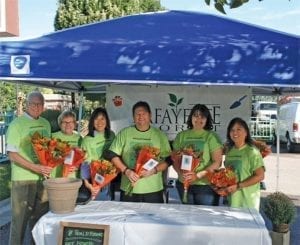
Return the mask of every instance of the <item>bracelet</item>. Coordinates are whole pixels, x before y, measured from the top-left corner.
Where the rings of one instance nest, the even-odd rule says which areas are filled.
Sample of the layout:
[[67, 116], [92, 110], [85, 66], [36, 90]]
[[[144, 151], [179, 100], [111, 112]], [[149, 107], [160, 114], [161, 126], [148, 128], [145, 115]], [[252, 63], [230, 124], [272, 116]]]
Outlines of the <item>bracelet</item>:
[[126, 171], [130, 168], [126, 167], [123, 171], [122, 173], [125, 175], [126, 175]]
[[240, 182], [238, 182], [237, 185], [237, 190], [239, 190], [243, 188], [240, 186]]
[[156, 166], [154, 168], [155, 172], [153, 173], [156, 174], [158, 173], [158, 170]]

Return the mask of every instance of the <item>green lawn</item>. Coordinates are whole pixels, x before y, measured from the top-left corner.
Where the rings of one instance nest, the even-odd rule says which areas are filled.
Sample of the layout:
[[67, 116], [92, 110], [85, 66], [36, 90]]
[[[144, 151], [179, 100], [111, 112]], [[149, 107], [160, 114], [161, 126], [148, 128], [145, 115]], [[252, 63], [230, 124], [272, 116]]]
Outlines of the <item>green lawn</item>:
[[10, 186], [11, 180], [10, 182], [11, 176], [11, 166], [9, 161], [5, 161], [7, 162], [1, 162], [0, 165], [0, 201], [10, 197]]

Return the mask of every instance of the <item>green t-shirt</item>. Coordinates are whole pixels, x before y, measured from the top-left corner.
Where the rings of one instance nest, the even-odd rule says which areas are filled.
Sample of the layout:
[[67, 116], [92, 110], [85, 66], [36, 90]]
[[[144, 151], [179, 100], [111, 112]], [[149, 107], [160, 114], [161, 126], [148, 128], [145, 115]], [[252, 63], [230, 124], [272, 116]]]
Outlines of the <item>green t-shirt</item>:
[[[239, 149], [234, 147], [229, 150], [225, 157], [225, 167], [232, 166], [239, 182], [243, 181], [253, 175], [254, 171], [259, 168], [264, 166], [263, 160], [259, 150], [254, 147], [246, 145]], [[237, 207], [254, 208], [259, 210], [260, 200], [260, 183], [243, 188], [237, 191], [228, 197], [229, 203], [231, 207]]]
[[[156, 128], [150, 126], [149, 130], [142, 132], [137, 130], [135, 126], [131, 126], [122, 130], [118, 133], [111, 146], [110, 150], [121, 157], [123, 161], [129, 168], [134, 170], [137, 156], [137, 149], [142, 146], [150, 146], [155, 147], [160, 149], [160, 158], [164, 158], [170, 155], [170, 147], [169, 142], [167, 136], [163, 132]], [[132, 193], [143, 194], [155, 192], [159, 191], [163, 189], [163, 184], [162, 173], [160, 172], [148, 177], [142, 178], [135, 184]], [[122, 174], [121, 185], [121, 190], [127, 191], [131, 184], [126, 176]]]
[[115, 136], [114, 132], [112, 130], [108, 139], [105, 139], [104, 134], [105, 133], [95, 133], [94, 137], [89, 136], [85, 136], [82, 141], [82, 146], [81, 144], [82, 149], [86, 151], [86, 160], [90, 161], [94, 160], [98, 160], [103, 158], [103, 156], [102, 156], [104, 151], [108, 150]]
[[[40, 117], [37, 119], [31, 119], [28, 115], [24, 115], [14, 119], [10, 124], [6, 136], [7, 150], [13, 152], [17, 152], [23, 157], [27, 160], [34, 163], [39, 164], [38, 160], [34, 151], [31, 141], [31, 137], [35, 132], [39, 132], [41, 136], [46, 137], [50, 137], [51, 133], [51, 128], [49, 122], [44, 118]], [[42, 175], [33, 172], [20, 166], [14, 162], [12, 162], [11, 170], [11, 178], [13, 181], [30, 180], [38, 180], [43, 178]]]
[[[188, 129], [177, 134], [177, 135], [173, 143], [173, 147], [174, 151], [183, 149], [185, 147], [193, 145], [194, 149], [203, 153], [200, 163], [200, 165], [196, 168], [196, 172], [202, 171], [208, 167], [212, 162], [212, 153], [218, 149], [222, 148], [222, 143], [218, 135], [214, 131], [198, 130]], [[205, 185], [210, 184], [206, 178], [203, 178], [194, 182], [193, 181], [193, 185]], [[182, 183], [182, 178], [180, 175], [179, 179]]]
[[[70, 144], [68, 145], [75, 146], [73, 147], [79, 146], [81, 139], [81, 135], [74, 131], [72, 135], [67, 135], [60, 131], [59, 131], [52, 134], [52, 138], [54, 138], [59, 139], [68, 143]], [[62, 177], [62, 170], [63, 166], [61, 165], [59, 166], [58, 166], [54, 169], [53, 169], [51, 173], [51, 177]], [[68, 175], [69, 178], [77, 178], [78, 176], [78, 171], [76, 171], [71, 174]]]

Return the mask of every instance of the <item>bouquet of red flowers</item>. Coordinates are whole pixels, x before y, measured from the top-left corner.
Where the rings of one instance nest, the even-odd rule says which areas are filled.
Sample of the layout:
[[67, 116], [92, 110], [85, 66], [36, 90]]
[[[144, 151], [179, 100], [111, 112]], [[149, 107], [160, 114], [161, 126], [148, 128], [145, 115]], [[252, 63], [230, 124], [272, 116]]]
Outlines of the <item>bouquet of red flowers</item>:
[[78, 147], [73, 147], [70, 152], [68, 156], [67, 155], [64, 161], [63, 169], [62, 173], [62, 177], [67, 177], [69, 174], [72, 168], [79, 168], [81, 164], [85, 159], [85, 151]]
[[237, 178], [234, 172], [232, 167], [231, 166], [229, 167], [221, 168], [207, 174], [207, 177], [211, 184], [213, 188], [220, 196], [225, 196], [229, 194], [225, 191], [226, 186], [227, 187], [233, 185], [237, 183]]
[[37, 157], [41, 164], [46, 166], [55, 167], [59, 165], [64, 163], [65, 157], [69, 154], [71, 150], [71, 146], [66, 142], [62, 141], [58, 139], [43, 137], [37, 132], [35, 132], [32, 137], [31, 140], [33, 147], [35, 153]]
[[[136, 150], [136, 154], [137, 154], [135, 167], [134, 171], [139, 175], [140, 175], [142, 170], [150, 170], [154, 168], [158, 165], [159, 161], [158, 160], [160, 152], [160, 150], [158, 148], [147, 145], [146, 146], [138, 147]], [[130, 185], [125, 189], [127, 189], [126, 194], [129, 195], [131, 194], [133, 189], [134, 183], [130, 183]]]
[[[174, 151], [172, 152], [171, 157], [172, 158], [175, 169], [179, 170], [183, 173], [191, 171], [195, 172], [197, 168], [200, 164], [200, 161], [203, 153], [201, 152], [195, 151], [193, 146], [186, 146], [188, 147], [184, 147], [182, 150]], [[188, 181], [184, 180], [183, 184], [184, 188], [184, 191], [182, 201], [183, 203], [187, 203], [187, 195], [190, 184]]]
[[92, 160], [90, 164], [91, 178], [93, 187], [94, 186], [98, 186], [101, 188], [102, 188], [107, 185], [117, 176], [118, 172], [116, 168], [111, 162], [104, 160]]
[[263, 158], [267, 156], [271, 153], [272, 153], [271, 147], [266, 144], [265, 142], [258, 140], [253, 140], [253, 143], [256, 148], [258, 148], [258, 149], [260, 152]]

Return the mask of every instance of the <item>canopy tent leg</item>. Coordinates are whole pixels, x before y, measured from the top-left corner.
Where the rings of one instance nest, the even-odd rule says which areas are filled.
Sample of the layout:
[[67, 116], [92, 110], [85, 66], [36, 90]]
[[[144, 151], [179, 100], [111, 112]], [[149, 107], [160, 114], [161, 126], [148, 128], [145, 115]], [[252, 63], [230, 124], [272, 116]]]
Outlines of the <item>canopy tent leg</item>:
[[276, 157], [277, 155], [276, 160], [277, 160], [276, 163], [276, 191], [279, 191], [279, 172], [280, 156], [280, 147], [279, 130], [279, 122], [278, 118], [279, 114], [279, 95], [277, 92], [277, 99], [276, 97], [277, 103], [277, 112], [276, 129], [276, 148], [277, 150]]
[[79, 121], [78, 126], [78, 128], [77, 129], [80, 134], [81, 130], [81, 122], [82, 118], [83, 104], [83, 91], [80, 92], [79, 105], [79, 106], [78, 123]]

